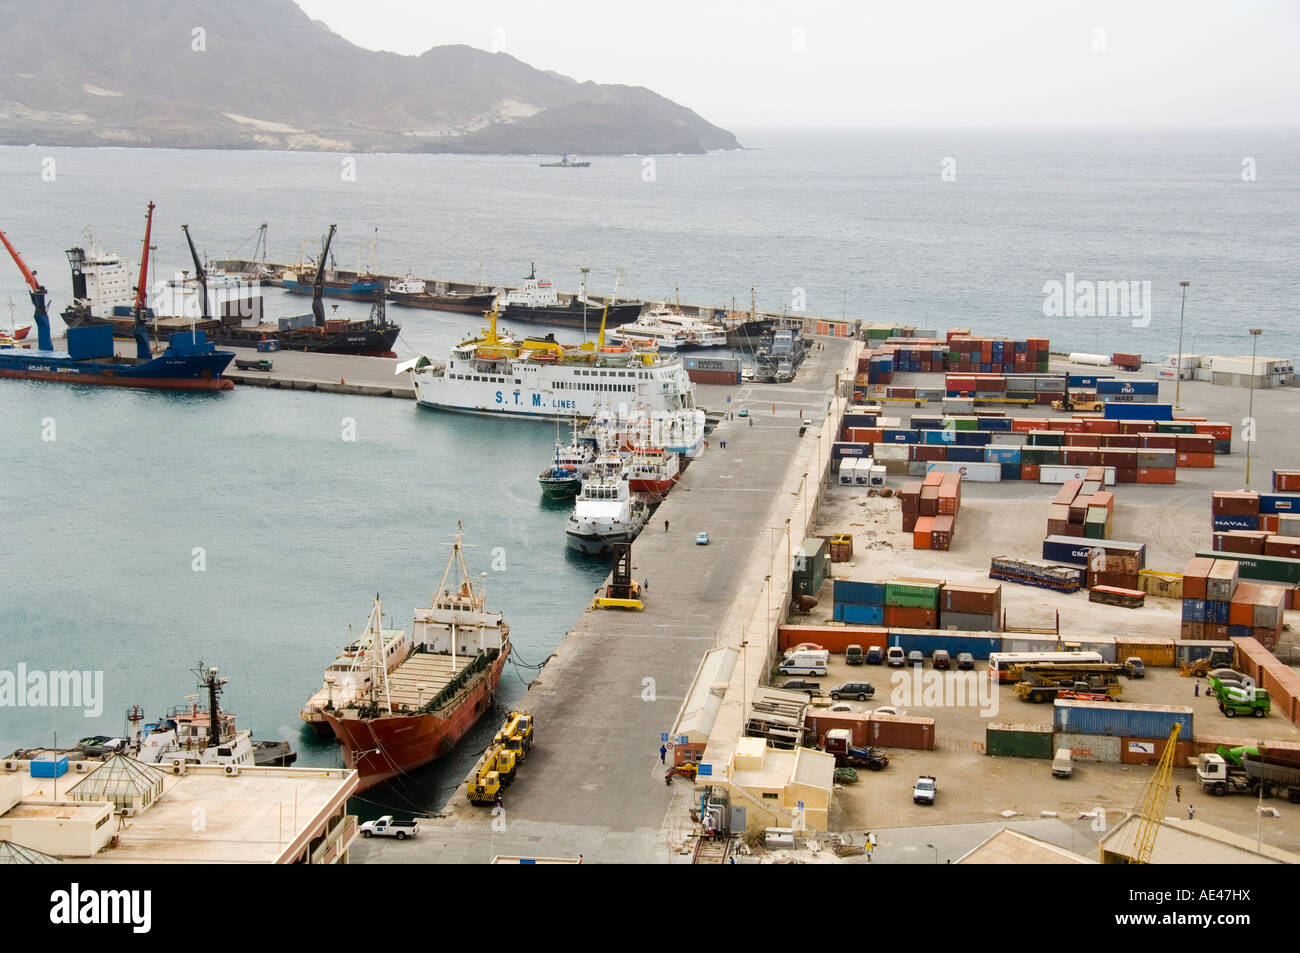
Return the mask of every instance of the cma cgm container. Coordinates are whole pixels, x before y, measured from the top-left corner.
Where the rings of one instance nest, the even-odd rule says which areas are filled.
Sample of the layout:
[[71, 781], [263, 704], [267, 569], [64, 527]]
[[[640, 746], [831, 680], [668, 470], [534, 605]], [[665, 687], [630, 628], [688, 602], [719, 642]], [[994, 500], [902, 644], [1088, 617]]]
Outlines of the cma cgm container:
[[1193, 711], [1190, 707], [1059, 700], [1054, 701], [1054, 726], [1057, 731], [1089, 735], [1106, 735], [1116, 737], [1167, 737], [1175, 723], [1180, 725], [1180, 740], [1193, 740]]
[[[1145, 544], [1108, 540], [1089, 540], [1067, 536], [1049, 536], [1044, 539], [1042, 554], [1044, 560], [1064, 563], [1068, 565], [1088, 566], [1092, 550], [1100, 549], [1107, 555], [1107, 563], [1116, 562], [1115, 571], [1137, 573], [1145, 567]], [[1126, 564], [1136, 563], [1130, 567]]]
[[985, 753], [990, 756], [1039, 758], [1050, 759], [1054, 754], [1052, 726], [1043, 725], [992, 724], [986, 726]]

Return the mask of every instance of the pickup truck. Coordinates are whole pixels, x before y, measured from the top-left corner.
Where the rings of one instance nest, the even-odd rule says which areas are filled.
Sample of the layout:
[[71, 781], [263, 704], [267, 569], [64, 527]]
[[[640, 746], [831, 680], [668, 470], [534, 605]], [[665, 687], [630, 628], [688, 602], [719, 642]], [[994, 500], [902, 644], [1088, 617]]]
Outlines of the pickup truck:
[[913, 801], [917, 804], [934, 804], [937, 792], [937, 784], [935, 776], [919, 776], [914, 786], [913, 795]]
[[359, 828], [363, 837], [382, 836], [394, 837], [400, 841], [417, 835], [419, 831], [418, 820], [396, 822], [392, 815], [385, 815], [376, 820], [363, 823]]

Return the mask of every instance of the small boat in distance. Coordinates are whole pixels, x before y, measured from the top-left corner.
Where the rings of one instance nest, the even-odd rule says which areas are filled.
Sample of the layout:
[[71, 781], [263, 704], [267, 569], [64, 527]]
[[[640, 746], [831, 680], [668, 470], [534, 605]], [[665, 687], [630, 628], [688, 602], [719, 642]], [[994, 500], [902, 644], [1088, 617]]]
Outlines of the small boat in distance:
[[539, 163], [540, 167], [551, 168], [587, 168], [592, 164], [588, 161], [572, 161], [568, 155], [563, 155], [559, 162], [545, 163]]

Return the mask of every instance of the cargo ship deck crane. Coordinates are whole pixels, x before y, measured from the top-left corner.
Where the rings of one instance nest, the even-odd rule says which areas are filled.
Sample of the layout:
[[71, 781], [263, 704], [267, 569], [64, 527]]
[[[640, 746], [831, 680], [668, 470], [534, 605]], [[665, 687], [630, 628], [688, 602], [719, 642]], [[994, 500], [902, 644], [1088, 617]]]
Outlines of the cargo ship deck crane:
[[148, 269], [152, 221], [155, 204], [150, 201], [147, 207], [147, 215], [146, 228], [136, 288], [136, 296], [132, 311], [134, 319], [133, 334], [136, 344], [138, 360], [145, 361], [152, 359], [152, 352], [148, 338], [146, 319], [146, 309]]
[[208, 296], [207, 273], [200, 260], [189, 232], [188, 225], [182, 225], [191, 256], [194, 263], [196, 278], [199, 283], [201, 295], [201, 315], [205, 322], [210, 318]]
[[324, 242], [313, 283], [313, 293], [312, 310], [315, 326], [322, 329], [325, 323], [323, 303], [323, 289], [325, 266], [337, 225], [331, 224]]
[[46, 300], [48, 293], [45, 287], [37, 281], [35, 272], [29, 269], [18, 252], [1, 230], [0, 240], [16, 264], [30, 289], [29, 293], [34, 309], [34, 322], [37, 328], [38, 339], [37, 346], [40, 351], [53, 351], [52, 340]]

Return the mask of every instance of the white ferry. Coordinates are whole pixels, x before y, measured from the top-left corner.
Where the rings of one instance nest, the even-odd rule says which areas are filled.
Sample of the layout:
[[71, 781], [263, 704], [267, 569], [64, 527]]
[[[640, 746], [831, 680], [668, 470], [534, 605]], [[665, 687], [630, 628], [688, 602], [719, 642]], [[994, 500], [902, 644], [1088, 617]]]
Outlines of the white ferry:
[[694, 408], [694, 388], [680, 359], [660, 357], [655, 351], [626, 346], [605, 347], [603, 321], [598, 341], [571, 348], [558, 344], [552, 336], [517, 340], [496, 334], [497, 312], [489, 313], [489, 326], [483, 337], [468, 340], [453, 348], [444, 366], [422, 357], [397, 364], [396, 373], [410, 372], [418, 404], [438, 409], [470, 413], [551, 419], [594, 416], [601, 407], [623, 408], [621, 416], [627, 416], [626, 406], [643, 405], [651, 411], [667, 413]]

